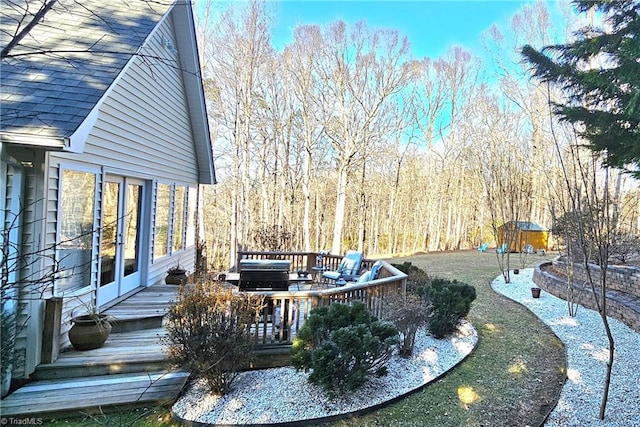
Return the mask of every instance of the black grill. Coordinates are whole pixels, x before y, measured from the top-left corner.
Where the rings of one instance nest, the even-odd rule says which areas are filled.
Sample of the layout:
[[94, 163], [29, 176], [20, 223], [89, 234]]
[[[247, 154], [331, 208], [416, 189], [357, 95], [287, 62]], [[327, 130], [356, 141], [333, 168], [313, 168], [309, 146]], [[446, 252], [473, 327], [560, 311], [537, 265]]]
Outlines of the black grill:
[[287, 260], [240, 260], [240, 268], [239, 291], [258, 291], [263, 290], [284, 291], [288, 290], [289, 284], [289, 273], [291, 262]]

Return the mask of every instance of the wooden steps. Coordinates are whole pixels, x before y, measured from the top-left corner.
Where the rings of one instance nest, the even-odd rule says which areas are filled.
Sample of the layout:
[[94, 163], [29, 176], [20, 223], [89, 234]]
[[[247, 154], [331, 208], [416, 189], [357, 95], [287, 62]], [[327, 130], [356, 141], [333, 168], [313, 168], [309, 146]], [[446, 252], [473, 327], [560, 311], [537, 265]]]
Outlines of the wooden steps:
[[132, 406], [173, 401], [179, 394], [188, 379], [188, 373], [168, 370], [162, 340], [166, 333], [161, 326], [162, 319], [175, 299], [177, 286], [156, 285], [142, 290], [106, 311], [117, 319], [117, 324], [103, 348], [86, 351], [69, 350], [61, 352], [58, 359], [52, 363], [39, 365], [31, 377], [32, 381], [22, 386], [0, 401], [0, 417], [16, 416], [50, 418], [109, 411]]
[[104, 312], [113, 317], [115, 321], [112, 326], [112, 332], [118, 332], [158, 328], [162, 326], [162, 320], [164, 316], [170, 308], [175, 299], [178, 287], [174, 285], [154, 285], [143, 290], [112, 307]]
[[1, 411], [3, 417], [14, 416], [47, 417], [77, 415], [80, 411], [87, 412], [94, 410], [109, 410], [112, 406], [171, 401], [176, 398], [177, 394], [184, 386], [188, 378], [188, 373], [179, 372], [159, 372], [144, 374], [121, 374], [91, 377], [82, 379], [76, 378], [69, 378], [61, 380], [43, 380], [34, 382], [22, 387], [1, 401]]
[[156, 328], [125, 332], [112, 333], [103, 347], [89, 351], [79, 351], [71, 349], [62, 353], [56, 361], [50, 364], [40, 364], [31, 378], [39, 380], [46, 379], [55, 379], [138, 372], [160, 371], [164, 369], [166, 364], [166, 359], [161, 341], [166, 334], [163, 328]]

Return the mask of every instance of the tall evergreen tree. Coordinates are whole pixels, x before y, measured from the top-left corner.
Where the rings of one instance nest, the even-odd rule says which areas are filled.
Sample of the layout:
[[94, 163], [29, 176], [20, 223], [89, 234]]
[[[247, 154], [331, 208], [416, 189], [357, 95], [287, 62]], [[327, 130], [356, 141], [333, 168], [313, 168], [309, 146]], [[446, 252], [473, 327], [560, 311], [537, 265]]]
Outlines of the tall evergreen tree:
[[589, 143], [591, 150], [603, 154], [606, 165], [628, 170], [640, 180], [640, 2], [636, 0], [577, 0], [573, 3], [579, 12], [601, 13], [604, 18], [602, 27], [588, 25], [575, 33], [576, 40], [566, 44], [546, 46], [540, 52], [528, 45], [522, 49], [522, 57], [531, 64], [534, 75], [542, 81], [558, 84], [566, 94], [565, 102], [556, 104], [556, 114], [563, 120], [577, 125], [578, 133]]

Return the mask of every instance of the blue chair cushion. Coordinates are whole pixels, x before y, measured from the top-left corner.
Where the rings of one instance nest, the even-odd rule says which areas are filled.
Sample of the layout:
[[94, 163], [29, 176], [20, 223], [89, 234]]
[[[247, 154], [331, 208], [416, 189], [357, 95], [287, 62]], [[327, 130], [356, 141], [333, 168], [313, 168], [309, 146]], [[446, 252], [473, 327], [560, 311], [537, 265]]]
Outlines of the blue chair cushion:
[[359, 277], [357, 282], [360, 283], [366, 282], [370, 280], [371, 276], [371, 272], [367, 271], [366, 271]]
[[337, 280], [341, 275], [341, 273], [337, 271], [328, 271], [323, 273], [323, 277], [328, 278], [333, 280]]
[[380, 259], [373, 264], [372, 269], [370, 273], [370, 279], [368, 280], [377, 280], [381, 269], [383, 265], [383, 263]]

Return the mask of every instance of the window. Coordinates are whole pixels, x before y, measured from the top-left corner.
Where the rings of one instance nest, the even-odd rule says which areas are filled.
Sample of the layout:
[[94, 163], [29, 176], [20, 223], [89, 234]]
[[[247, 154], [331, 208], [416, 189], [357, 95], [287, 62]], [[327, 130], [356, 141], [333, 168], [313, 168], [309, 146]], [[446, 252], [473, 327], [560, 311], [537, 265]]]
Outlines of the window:
[[185, 201], [186, 191], [185, 187], [176, 186], [174, 196], [173, 225], [173, 250], [176, 251], [184, 248], [185, 215]]
[[195, 215], [195, 189], [184, 186], [157, 183], [155, 226], [154, 259], [162, 257], [174, 252], [182, 250], [194, 244], [195, 238], [191, 235], [195, 233], [195, 226], [190, 218], [191, 215]]
[[58, 221], [58, 238], [56, 254], [57, 266], [60, 271], [60, 280], [56, 282], [56, 290], [57, 294], [76, 290], [91, 284], [92, 257], [95, 231], [95, 204], [96, 174], [88, 172], [69, 170], [63, 170], [59, 190], [60, 207]]
[[191, 246], [195, 245], [196, 227], [196, 213], [197, 193], [196, 188], [191, 187], [186, 191], [188, 191], [187, 200], [187, 219], [186, 242], [186, 246]]
[[170, 199], [171, 187], [167, 184], [158, 184], [157, 189], [156, 204], [155, 227], [154, 252], [154, 258], [158, 258], [168, 254], [168, 245], [170, 218]]

